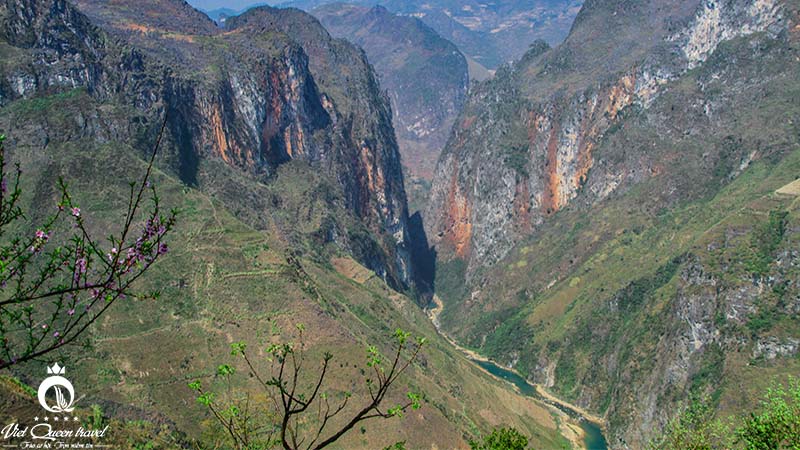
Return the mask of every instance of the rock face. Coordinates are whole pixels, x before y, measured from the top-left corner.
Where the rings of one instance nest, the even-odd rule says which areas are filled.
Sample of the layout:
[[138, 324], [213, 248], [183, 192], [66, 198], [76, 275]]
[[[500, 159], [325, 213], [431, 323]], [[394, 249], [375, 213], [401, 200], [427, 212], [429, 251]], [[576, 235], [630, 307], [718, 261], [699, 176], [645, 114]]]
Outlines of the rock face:
[[[407, 236], [402, 181], [390, 110], [362, 53], [346, 41], [331, 39], [313, 18], [298, 11], [254, 10], [222, 30], [180, 1], [83, 1], [78, 4], [55, 0], [1, 0], [0, 9], [0, 134], [5, 134], [11, 161], [22, 163], [25, 219], [19, 231], [24, 236], [46, 221], [60, 199], [55, 178], [62, 174], [98, 238], [119, 230], [129, 197], [128, 181], [140, 178], [165, 113], [170, 120], [152, 179], [164, 205], [181, 211], [169, 242], [169, 257], [139, 281], [141, 292], [160, 291], [163, 302], [129, 300], [112, 308], [92, 328], [93, 351], [75, 347], [63, 353], [86, 405], [95, 403], [122, 422], [136, 421], [131, 439], [120, 428], [120, 447], [127, 448], [166, 437], [163, 424], [201, 440], [208, 411], [186, 385], [187, 374], [211, 381], [220, 362], [231, 361], [230, 342], [242, 340], [259, 346], [278, 332], [288, 342], [297, 323], [306, 323], [309, 356], [335, 351], [337, 367], [326, 380], [326, 386], [353, 386], [354, 398], [368, 398], [367, 386], [358, 380], [366, 341], [386, 349], [393, 345], [391, 331], [400, 328], [431, 339], [430, 351], [406, 372], [415, 389], [425, 392], [431, 405], [376, 433], [348, 433], [340, 442], [341, 448], [384, 448], [402, 440], [411, 448], [468, 448], [466, 440], [504, 422], [533, 437], [532, 445], [550, 449], [564, 442], [544, 406], [520, 399], [514, 408], [506, 407], [515, 397], [434, 334], [422, 311], [410, 299], [378, 280], [373, 271], [400, 287], [410, 270], [403, 253]], [[34, 363], [13, 372], [32, 386], [41, 380], [43, 364]], [[19, 408], [6, 408], [7, 391], [0, 388], [0, 421], [20, 420]], [[233, 381], [233, 390], [261, 395], [264, 391], [245, 375]], [[406, 392], [400, 389], [386, 398], [393, 404], [404, 401]], [[351, 402], [341, 416], [357, 413], [361, 405]], [[412, 218], [408, 230], [420, 229], [419, 215]], [[270, 363], [260, 357], [259, 367], [269, 375]], [[424, 242], [411, 242], [415, 250], [428, 251]], [[168, 438], [173, 449], [181, 442]]]
[[[622, 186], [633, 184], [656, 173], [655, 161], [644, 161], [642, 155], [630, 154], [597, 164], [594, 151], [599, 142], [621, 119], [625, 112], [648, 108], [666, 84], [701, 63], [721, 41], [764, 31], [776, 33], [784, 27], [778, 2], [735, 2], [727, 4], [682, 2], [625, 8], [613, 2], [589, 2], [578, 16], [575, 27], [564, 44], [548, 52], [544, 44], [535, 45], [512, 69], [500, 72], [495, 79], [478, 87], [471, 95], [438, 164], [426, 217], [429, 237], [445, 254], [468, 260], [470, 269], [495, 263], [509, 251], [517, 241], [575, 200], [587, 203], [600, 202]], [[602, 24], [618, 26], [610, 35], [595, 36]], [[608, 58], [594, 58], [594, 52], [608, 52]], [[687, 25], [674, 31], [676, 23]]]
[[[141, 137], [152, 136], [163, 114], [167, 114], [170, 146], [159, 159], [180, 175], [181, 179], [239, 207], [242, 218], [259, 227], [269, 226], [267, 217], [279, 215], [281, 199], [259, 199], [260, 186], [269, 185], [281, 166], [288, 163], [305, 164], [336, 182], [342, 200], [330, 200], [351, 214], [355, 221], [327, 220], [315, 236], [353, 254], [398, 289], [413, 285], [409, 251], [408, 214], [399, 154], [391, 123], [391, 110], [363, 53], [348, 43], [331, 38], [315, 19], [299, 11], [279, 11], [263, 6], [229, 22], [224, 32], [200, 12], [180, 0], [136, 2], [136, 9], [122, 2], [79, 0], [73, 4], [60, 0], [9, 0], [0, 4], [4, 39], [18, 58], [4, 67], [0, 89], [2, 102], [78, 88], [86, 89], [93, 97], [129, 104], [138, 126], [119, 123], [120, 133]], [[353, 240], [360, 226], [370, 231], [376, 238]], [[226, 180], [215, 167], [226, 167], [238, 175]], [[291, 231], [293, 220], [286, 220], [287, 232]]]
[[441, 326], [461, 342], [545, 385], [558, 394], [607, 418], [612, 448], [642, 448], [692, 395], [709, 395], [721, 411], [741, 411], [766, 373], [781, 375], [796, 373], [800, 322], [796, 313], [799, 275], [795, 251], [799, 216], [794, 194], [784, 188], [796, 178], [798, 151], [798, 13], [797, 2], [751, 0], [642, 2], [597, 0], [585, 3], [566, 42], [553, 49], [538, 44], [515, 65], [473, 90], [439, 161], [426, 216], [427, 234], [439, 256], [435, 289], [445, 304]]
[[430, 180], [439, 154], [449, 136], [452, 125], [465, 100], [469, 81], [467, 61], [456, 46], [444, 39], [417, 18], [397, 16], [380, 5], [372, 8], [337, 3], [317, 8], [311, 11], [332, 35], [346, 39], [363, 48], [381, 79], [381, 86], [387, 90], [392, 103], [394, 122], [403, 159], [412, 176]]

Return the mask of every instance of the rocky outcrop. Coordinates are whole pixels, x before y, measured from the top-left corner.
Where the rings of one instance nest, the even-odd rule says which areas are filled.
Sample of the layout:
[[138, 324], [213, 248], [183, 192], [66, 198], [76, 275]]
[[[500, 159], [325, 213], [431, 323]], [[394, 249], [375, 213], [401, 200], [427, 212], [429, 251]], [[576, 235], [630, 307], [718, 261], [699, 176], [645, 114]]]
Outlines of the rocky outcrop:
[[[303, 162], [338, 182], [346, 210], [376, 236], [377, 245], [357, 256], [398, 289], [413, 286], [409, 249], [408, 214], [399, 156], [391, 121], [391, 110], [363, 53], [345, 42], [332, 39], [316, 20], [299, 11], [284, 12], [263, 7], [229, 22], [227, 32], [218, 28], [203, 14], [181, 1], [136, 2], [136, 9], [122, 2], [79, 0], [74, 4], [61, 0], [8, 0], [0, 4], [3, 39], [20, 55], [4, 69], [0, 86], [0, 101], [48, 95], [76, 88], [86, 89], [95, 98], [128, 106], [138, 118], [122, 126], [133, 139], [152, 135], [164, 113], [169, 119], [169, 149], [165, 149], [159, 159], [186, 183], [219, 195], [221, 200], [247, 212], [241, 216], [255, 226], [266, 226], [273, 212], [266, 208], [267, 200], [245, 200], [259, 196], [256, 183], [252, 192], [241, 191], [248, 183], [224, 179], [210, 167], [219, 162], [254, 182], [267, 185], [280, 167], [289, 162]], [[352, 232], [337, 233], [334, 245], [353, 253]]]
[[783, 27], [782, 22], [782, 14], [779, 0], [731, 1], [727, 2], [717, 0], [704, 2], [689, 26], [667, 39], [679, 42], [684, 56], [688, 63], [688, 68], [693, 68], [705, 61], [721, 42], [754, 33], [766, 31], [779, 32]]
[[[438, 164], [427, 227], [440, 259], [439, 295], [448, 305], [440, 316], [443, 329], [467, 345], [547, 386], [576, 404], [606, 416], [612, 448], [642, 448], [692, 395], [709, 395], [721, 410], [742, 411], [741, 386], [751, 386], [764, 372], [789, 373], [795, 368], [798, 341], [796, 256], [789, 250], [797, 219], [793, 198], [774, 197], [774, 191], [792, 181], [798, 145], [794, 124], [799, 111], [793, 95], [797, 87], [797, 5], [790, 2], [730, 1], [635, 2], [598, 0], [586, 3], [567, 41], [556, 49], [531, 51], [520, 63], [475, 89]], [[787, 224], [775, 211], [790, 210]], [[698, 51], [697, 42], [714, 44]], [[709, 13], [710, 4], [722, 11]]]
[[[628, 111], [647, 109], [667, 84], [704, 61], [719, 43], [736, 37], [761, 32], [778, 33], [785, 28], [780, 3], [759, 0], [732, 2], [695, 2], [696, 12], [685, 2], [675, 2], [675, 15], [657, 18], [660, 24], [646, 40], [641, 40], [640, 29], [625, 22], [647, 12], [645, 5], [617, 13], [629, 16], [618, 20], [624, 24], [611, 41], [618, 51], [628, 51], [602, 63], [590, 60], [586, 49], [578, 49], [587, 27], [595, 25], [594, 12], [606, 16], [616, 12], [614, 5], [591, 1], [579, 17], [571, 35], [563, 45], [550, 51], [535, 47], [520, 63], [479, 87], [472, 93], [438, 165], [427, 214], [429, 235], [446, 259], [454, 257], [468, 259], [470, 270], [497, 262], [519, 241], [549, 217], [576, 201], [592, 204], [602, 201], [622, 186], [631, 185], [660, 172], [657, 162], [645, 160], [646, 155], [625, 154], [597, 165], [594, 149], [617, 125]], [[463, 195], [470, 206], [469, 217], [455, 217], [453, 212], [463, 215], [463, 208], [455, 208], [450, 199]], [[669, 31], [673, 23], [687, 23], [678, 33]]]
[[378, 5], [372, 8], [337, 3], [332, 5], [316, 8], [311, 11], [334, 36], [344, 38], [363, 48], [381, 79], [381, 86], [387, 90], [392, 104], [393, 118], [404, 162], [412, 176], [430, 180], [437, 158], [449, 135], [453, 123], [465, 100], [469, 82], [467, 62], [456, 46], [441, 37], [417, 18], [399, 16]]

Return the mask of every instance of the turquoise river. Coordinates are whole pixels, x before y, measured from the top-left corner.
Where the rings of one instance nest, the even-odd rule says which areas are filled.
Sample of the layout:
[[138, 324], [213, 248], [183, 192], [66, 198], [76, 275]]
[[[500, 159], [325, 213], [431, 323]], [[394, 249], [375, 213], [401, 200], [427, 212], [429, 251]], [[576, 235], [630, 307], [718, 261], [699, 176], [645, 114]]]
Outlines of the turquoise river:
[[490, 373], [515, 385], [522, 394], [544, 401], [558, 408], [573, 417], [580, 419], [580, 425], [584, 432], [585, 436], [584, 444], [588, 450], [607, 450], [607, 442], [600, 427], [596, 424], [584, 418], [577, 412], [563, 405], [550, 402], [539, 395], [535, 387], [529, 383], [521, 376], [515, 372], [504, 368], [492, 362], [472, 359], [472, 361]]

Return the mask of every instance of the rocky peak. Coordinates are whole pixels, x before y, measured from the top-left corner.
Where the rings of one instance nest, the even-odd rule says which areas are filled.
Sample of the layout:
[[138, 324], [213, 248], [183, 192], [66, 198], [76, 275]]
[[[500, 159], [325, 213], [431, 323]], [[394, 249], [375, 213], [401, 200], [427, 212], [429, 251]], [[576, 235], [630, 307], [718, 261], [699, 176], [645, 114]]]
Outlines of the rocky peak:
[[775, 34], [786, 28], [778, 0], [707, 2], [681, 0], [649, 2], [597, 0], [586, 2], [565, 43], [551, 50], [526, 57], [514, 66], [498, 72], [497, 78], [473, 91], [438, 164], [432, 190], [432, 199], [426, 214], [428, 234], [446, 258], [468, 259], [470, 269], [494, 263], [507, 254], [514, 244], [554, 214], [577, 201], [592, 204], [609, 197], [614, 191], [653, 175], [658, 170], [637, 155], [626, 154], [616, 163], [595, 160], [594, 151], [606, 134], [632, 108], [646, 109], [667, 84], [703, 62], [720, 42], [763, 31]]
[[381, 85], [387, 92], [392, 105], [393, 119], [402, 156], [412, 178], [430, 179], [438, 156], [446, 141], [455, 118], [464, 101], [468, 87], [468, 68], [466, 60], [455, 45], [444, 39], [417, 18], [395, 15], [381, 5], [370, 7], [337, 3], [317, 8], [311, 11], [334, 36], [346, 39], [363, 48], [381, 79]]
[[[10, 45], [29, 47], [29, 58], [2, 74], [2, 98], [43, 95], [48, 92], [80, 87], [131, 107], [146, 125], [143, 130], [128, 130], [135, 135], [151, 133], [165, 109], [169, 118], [169, 148], [162, 153], [162, 162], [180, 175], [183, 181], [218, 196], [252, 224], [263, 228], [278, 211], [271, 211], [265, 198], [256, 200], [261, 185], [268, 185], [280, 166], [291, 161], [303, 162], [338, 182], [347, 211], [374, 234], [376, 244], [368, 251], [355, 252], [361, 261], [399, 289], [413, 284], [408, 244], [408, 214], [398, 151], [391, 123], [391, 110], [363, 53], [346, 42], [332, 39], [313, 17], [296, 10], [255, 9], [230, 22], [227, 30], [218, 29], [207, 17], [180, 0], [115, 2], [81, 0], [73, 4], [60, 0], [6, 0], [2, 3], [3, 33]], [[342, 233], [334, 244], [351, 253], [354, 248], [348, 233]], [[218, 163], [235, 170], [231, 179], [219, 176]]]

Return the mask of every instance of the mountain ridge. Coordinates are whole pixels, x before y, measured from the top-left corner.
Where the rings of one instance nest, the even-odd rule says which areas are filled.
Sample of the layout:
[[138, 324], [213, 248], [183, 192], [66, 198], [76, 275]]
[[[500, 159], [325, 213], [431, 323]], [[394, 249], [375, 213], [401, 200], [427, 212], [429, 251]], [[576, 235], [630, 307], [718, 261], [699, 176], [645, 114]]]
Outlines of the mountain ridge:
[[[555, 418], [545, 406], [521, 397], [477, 369], [441, 340], [413, 300], [386, 284], [402, 290], [402, 266], [393, 259], [406, 215], [389, 108], [361, 52], [343, 41], [331, 40], [320, 27], [300, 29], [297, 24], [315, 24], [316, 20], [297, 11], [280, 12], [264, 9], [234, 22], [231, 30], [223, 31], [177, 2], [161, 5], [163, 14], [181, 13], [179, 23], [157, 26], [162, 18], [136, 13], [143, 2], [115, 3], [115, 9], [98, 1], [81, 1], [81, 10], [63, 0], [5, 0], [0, 3], [0, 131], [8, 136], [7, 149], [23, 170], [23, 206], [33, 214], [31, 225], [58, 202], [54, 178], [63, 176], [91, 231], [102, 237], [115, 227], [128, 199], [129, 180], [147, 168], [142, 157], [167, 115], [167, 132], [151, 178], [164, 206], [181, 210], [169, 256], [142, 280], [141, 289], [161, 292], [160, 299], [128, 299], [115, 305], [88, 333], [92, 347], [66, 348], [60, 357], [69, 364], [72, 381], [87, 403], [97, 403], [110, 416], [146, 422], [165, 415], [194, 440], [205, 436], [208, 414], [186, 383], [197, 378], [215, 389], [223, 387], [215, 368], [230, 361], [229, 342], [247, 339], [255, 349], [279, 334], [287, 340], [298, 322], [307, 324], [310, 358], [332, 350], [337, 367], [329, 388], [354, 392], [351, 376], [358, 376], [368, 344], [389, 349], [391, 333], [399, 327], [429, 338], [431, 346], [403, 383], [426, 392], [428, 404], [402, 421], [375, 422], [345, 438], [342, 446], [379, 449], [397, 442], [467, 448], [467, 440], [500, 424], [514, 424], [544, 446], [565, 445]], [[39, 361], [13, 368], [14, 375], [33, 385], [45, 369]], [[246, 377], [236, 388], [257, 392]], [[365, 387], [355, 387], [356, 398], [369, 395]], [[403, 401], [405, 390], [390, 400]]]
[[365, 50], [368, 58], [379, 74], [382, 88], [387, 90], [392, 104], [393, 118], [402, 156], [411, 176], [429, 180], [432, 175], [436, 159], [448, 136], [453, 122], [465, 99], [469, 81], [467, 62], [455, 45], [439, 37], [432, 29], [416, 18], [395, 15], [382, 6], [365, 7], [335, 3], [313, 9], [311, 13], [320, 19], [324, 27], [335, 36], [347, 39]]
[[[582, 3], [580, 0], [537, 0], [533, 2], [521, 2], [511, 0], [489, 3], [473, 1], [463, 2], [447, 0], [435, 2], [383, 0], [359, 0], [353, 3], [369, 6], [380, 5], [395, 13], [419, 18], [443, 37], [454, 43], [467, 55], [485, 67], [493, 70], [505, 63], [519, 58], [526, 50], [529, 44], [540, 38], [554, 45], [563, 40]], [[280, 7], [295, 7], [309, 11], [322, 5], [339, 2], [336, 0], [298, 0], [279, 4]]]
[[[318, 23], [313, 33], [320, 43], [308, 57], [300, 43], [283, 35], [261, 47], [245, 40], [241, 32], [224, 32], [203, 14], [182, 2], [170, 2], [172, 9], [159, 5], [159, 11], [170, 14], [172, 20], [167, 22], [153, 10], [145, 23], [131, 10], [106, 8], [104, 3], [85, 0], [75, 4], [115, 36], [135, 44], [162, 66], [149, 73], [143, 64], [143, 55], [138, 52], [116, 87], [90, 80], [90, 92], [119, 90], [141, 109], [159, 108], [158, 100], [163, 100], [169, 110], [169, 138], [178, 152], [163, 156], [188, 185], [209, 182], [218, 194], [228, 196], [234, 194], [222, 179], [203, 169], [206, 156], [238, 168], [257, 179], [269, 178], [275, 167], [295, 157], [305, 159], [328, 170], [350, 174], [337, 177], [343, 188], [345, 207], [377, 233], [383, 228], [397, 243], [384, 247], [381, 241], [362, 248], [358, 257], [398, 287], [410, 287], [412, 270], [407, 249], [407, 206], [389, 108], [365, 59], [359, 51], [331, 39]], [[318, 88], [325, 89], [323, 72], [325, 45], [338, 52], [340, 60], [330, 62], [353, 64], [351, 80], [361, 84], [344, 95], [329, 86], [330, 96]], [[253, 223], [264, 227], [263, 216], [256, 210], [266, 205], [253, 205], [246, 214]], [[252, 52], [246, 59], [225, 51], [232, 44]], [[340, 232], [339, 238], [344, 248], [350, 247], [350, 238]], [[266, 21], [274, 11], [265, 9], [262, 15]], [[367, 135], [377, 138], [373, 143], [364, 139]], [[194, 105], [186, 104], [186, 98], [194, 99]], [[270, 110], [269, 101], [274, 101], [277, 107]], [[162, 70], [165, 77], [152, 76]]]
[[[773, 289], [770, 283], [797, 283], [792, 245], [796, 245], [797, 206], [793, 198], [773, 194], [797, 175], [796, 105], [797, 5], [791, 2], [766, 1], [672, 2], [649, 3], [599, 0], [585, 3], [566, 42], [549, 51], [542, 46], [473, 91], [439, 162], [426, 217], [427, 234], [438, 255], [436, 289], [445, 304], [441, 325], [460, 343], [520, 371], [531, 380], [552, 388], [561, 396], [608, 418], [611, 448], [642, 448], [691, 395], [709, 395], [720, 413], [741, 411], [746, 400], [736, 400], [766, 382], [759, 374], [784, 375], [796, 370], [798, 328], [795, 290]], [[762, 245], [756, 236], [775, 226], [775, 247]]]

